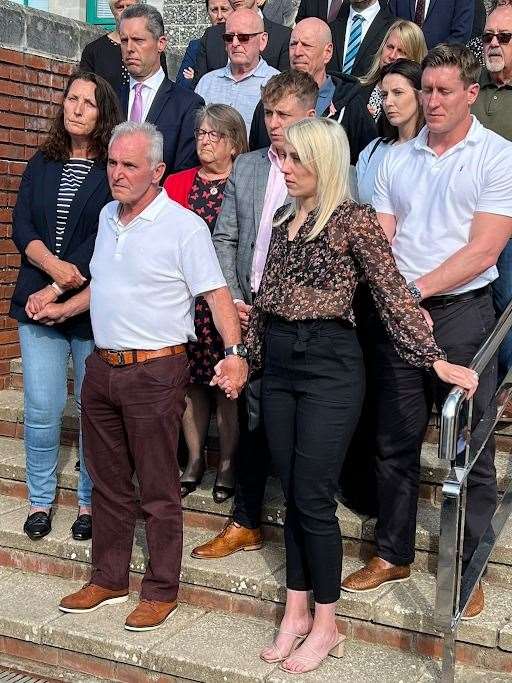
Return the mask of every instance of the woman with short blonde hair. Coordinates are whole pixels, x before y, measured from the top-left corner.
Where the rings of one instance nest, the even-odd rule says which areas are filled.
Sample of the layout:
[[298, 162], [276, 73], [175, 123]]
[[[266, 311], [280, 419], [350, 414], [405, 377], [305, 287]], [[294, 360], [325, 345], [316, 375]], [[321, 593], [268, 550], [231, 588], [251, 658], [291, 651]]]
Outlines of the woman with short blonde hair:
[[396, 21], [390, 26], [379, 48], [367, 73], [359, 79], [362, 85], [369, 94], [368, 108], [375, 120], [379, 119], [382, 109], [382, 97], [379, 84], [381, 79], [381, 68], [399, 59], [408, 59], [420, 64], [427, 53], [427, 47], [422, 30], [415, 23], [401, 19]]
[[[413, 365], [431, 367], [445, 382], [453, 378], [453, 366], [446, 362], [405, 282], [396, 267], [388, 242], [372, 208], [355, 204], [348, 196], [347, 179], [350, 155], [346, 135], [338, 122], [323, 118], [304, 119], [286, 129], [286, 145], [280, 156], [285, 182], [293, 203], [277, 211], [263, 280], [253, 306], [246, 343], [249, 348], [253, 373], [262, 372], [262, 415], [271, 456], [278, 473], [286, 500], [285, 538], [287, 599], [284, 617], [275, 641], [259, 655], [267, 662], [280, 662], [285, 672], [302, 673], [316, 669], [329, 654], [341, 657], [344, 637], [337, 632], [334, 608], [340, 594], [342, 545], [335, 498], [345, 454], [360, 414], [364, 390], [364, 369], [354, 323], [352, 302], [361, 269], [369, 282], [376, 307], [400, 355]], [[475, 378], [471, 370], [458, 369], [467, 388], [475, 390]], [[315, 607], [313, 619], [309, 606], [309, 590], [313, 593]]]

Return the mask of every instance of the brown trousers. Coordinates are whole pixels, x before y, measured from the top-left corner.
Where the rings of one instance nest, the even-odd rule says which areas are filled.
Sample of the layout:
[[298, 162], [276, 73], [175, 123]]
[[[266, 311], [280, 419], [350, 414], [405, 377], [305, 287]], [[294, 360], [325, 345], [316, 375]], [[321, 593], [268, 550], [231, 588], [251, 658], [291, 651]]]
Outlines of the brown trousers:
[[137, 498], [133, 479], [134, 471], [139, 481], [141, 509], [144, 515], [149, 556], [141, 590], [141, 599], [173, 602], [177, 595], [182, 552], [183, 525], [177, 457], [177, 447], [189, 376], [186, 354], [160, 358], [148, 362], [112, 368], [95, 353], [86, 360], [86, 374], [82, 389], [82, 424], [86, 465], [93, 482], [92, 504], [93, 514], [92, 559], [93, 568], [91, 580], [94, 584], [114, 590], [127, 588], [137, 512]]

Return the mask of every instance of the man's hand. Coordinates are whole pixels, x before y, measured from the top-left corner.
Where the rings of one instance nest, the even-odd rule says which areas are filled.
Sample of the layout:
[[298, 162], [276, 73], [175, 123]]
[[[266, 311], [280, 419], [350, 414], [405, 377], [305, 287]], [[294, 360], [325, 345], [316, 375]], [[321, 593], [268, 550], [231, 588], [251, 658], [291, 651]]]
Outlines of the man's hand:
[[252, 306], [238, 300], [234, 302], [238, 313], [241, 328], [244, 333], [246, 333], [248, 329], [250, 313], [252, 308]]
[[47, 286], [42, 289], [34, 293], [29, 296], [25, 308], [28, 317], [36, 319], [36, 315], [48, 305], [53, 302], [59, 297], [51, 286]]
[[432, 318], [429, 312], [424, 308], [420, 306], [420, 310], [431, 332], [433, 331], [434, 325]]
[[33, 319], [38, 321], [46, 325], [51, 326], [57, 323], [62, 323], [68, 318], [67, 313], [67, 307], [65, 303], [60, 304], [54, 303], [49, 303], [41, 310], [33, 316]]
[[217, 386], [224, 391], [227, 397], [234, 400], [240, 395], [241, 391], [247, 380], [248, 372], [248, 365], [246, 360], [238, 356], [231, 355], [219, 362], [215, 367], [215, 374], [209, 386]]
[[66, 290], [79, 288], [86, 282], [86, 278], [84, 278], [76, 266], [68, 262], [55, 258], [51, 258], [45, 265], [45, 270], [61, 289]]

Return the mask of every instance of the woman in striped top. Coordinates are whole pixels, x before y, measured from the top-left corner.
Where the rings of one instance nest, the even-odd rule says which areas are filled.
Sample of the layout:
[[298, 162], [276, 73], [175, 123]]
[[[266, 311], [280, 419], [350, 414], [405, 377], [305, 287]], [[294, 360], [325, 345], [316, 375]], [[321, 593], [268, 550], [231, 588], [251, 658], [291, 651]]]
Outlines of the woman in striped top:
[[[22, 257], [16, 288], [12, 298], [10, 313], [18, 322], [24, 379], [25, 443], [30, 509], [23, 531], [34, 541], [51, 532], [51, 511], [56, 489], [56, 476], [62, 417], [67, 398], [67, 376], [69, 357], [73, 360], [75, 402], [80, 413], [80, 389], [85, 370], [85, 360], [94, 346], [88, 312], [77, 314], [73, 296], [88, 285], [90, 260], [93, 251], [100, 210], [111, 198], [106, 175], [107, 146], [112, 129], [121, 119], [116, 95], [106, 81], [92, 73], [80, 72], [71, 77], [65, 90], [63, 102], [46, 141], [28, 164], [22, 179], [13, 218], [13, 239]], [[78, 516], [72, 527], [73, 537], [78, 540], [90, 538], [92, 527], [91, 504], [91, 482], [82, 458], [82, 448], [78, 444], [81, 463], [78, 490]]]

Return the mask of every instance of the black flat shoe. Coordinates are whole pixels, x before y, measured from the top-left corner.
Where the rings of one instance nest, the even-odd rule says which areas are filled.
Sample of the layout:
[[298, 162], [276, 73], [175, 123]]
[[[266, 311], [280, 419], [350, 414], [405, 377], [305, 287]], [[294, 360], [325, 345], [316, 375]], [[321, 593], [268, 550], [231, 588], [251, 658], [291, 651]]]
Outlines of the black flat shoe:
[[89, 514], [82, 514], [77, 517], [71, 528], [72, 535], [74, 540], [87, 540], [91, 539], [92, 535], [92, 516]]
[[79, 472], [80, 470], [80, 460], [77, 460], [75, 464], [75, 468], [74, 466], [75, 471]]
[[212, 493], [213, 500], [218, 504], [222, 504], [223, 503], [233, 496], [235, 491], [234, 487], [230, 487], [219, 485], [215, 482]]
[[196, 490], [196, 488], [200, 485], [202, 477], [201, 479], [193, 481], [186, 481], [180, 482], [180, 493], [182, 500], [186, 497], [191, 493]]
[[51, 532], [51, 509], [50, 512], [39, 511], [28, 515], [23, 527], [24, 531], [31, 540], [39, 540]]

